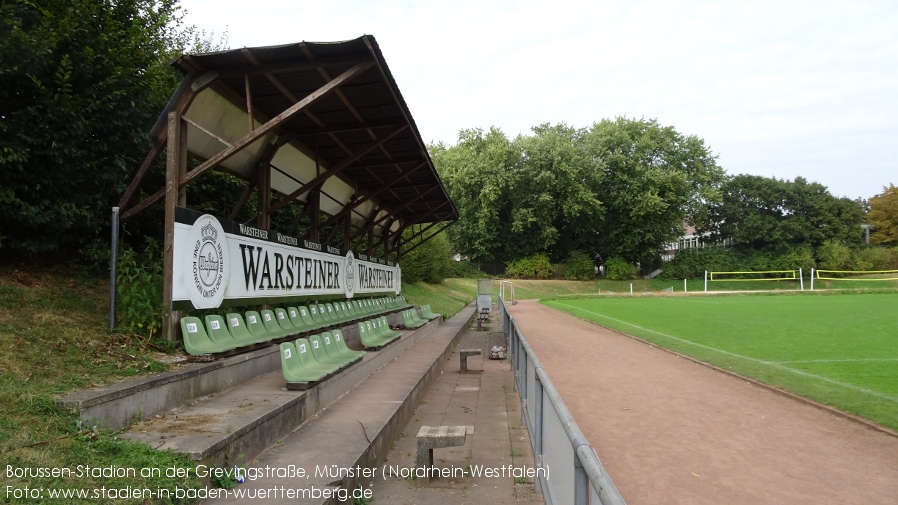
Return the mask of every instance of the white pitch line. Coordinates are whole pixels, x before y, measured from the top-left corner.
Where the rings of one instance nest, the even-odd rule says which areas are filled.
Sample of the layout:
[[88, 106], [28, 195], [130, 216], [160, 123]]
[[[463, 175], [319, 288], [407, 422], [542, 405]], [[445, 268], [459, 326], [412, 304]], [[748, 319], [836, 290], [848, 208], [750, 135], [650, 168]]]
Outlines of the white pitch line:
[[557, 305], [563, 306], [597, 316], [650, 333], [715, 352], [734, 357], [784, 370], [792, 373], [826, 382], [866, 394], [892, 402], [898, 403], [898, 397], [887, 395], [882, 393], [814, 374], [786, 366], [780, 363], [762, 360], [734, 353], [688, 340], [646, 328], [602, 314], [555, 301]]
[[844, 363], [853, 362], [898, 362], [898, 358], [870, 358], [868, 359], [832, 359], [810, 360], [800, 360], [780, 361], [775, 363], [782, 364], [790, 364], [813, 363], [839, 363], [846, 362]]

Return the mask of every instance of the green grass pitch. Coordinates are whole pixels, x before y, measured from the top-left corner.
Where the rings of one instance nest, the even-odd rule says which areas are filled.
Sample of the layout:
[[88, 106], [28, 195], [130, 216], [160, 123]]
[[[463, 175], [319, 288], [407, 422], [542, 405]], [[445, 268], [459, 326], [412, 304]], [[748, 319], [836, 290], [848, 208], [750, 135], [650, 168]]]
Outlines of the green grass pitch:
[[547, 305], [678, 352], [871, 420], [889, 428], [898, 429], [898, 293], [873, 293], [869, 294], [825, 294], [628, 297], [604, 297], [581, 299], [543, 300]]

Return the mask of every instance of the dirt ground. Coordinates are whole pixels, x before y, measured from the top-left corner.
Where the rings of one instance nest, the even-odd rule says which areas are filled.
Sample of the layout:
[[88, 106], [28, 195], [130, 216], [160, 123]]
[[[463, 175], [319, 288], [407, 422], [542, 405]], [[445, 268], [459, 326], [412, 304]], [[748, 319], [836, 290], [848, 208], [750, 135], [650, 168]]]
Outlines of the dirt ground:
[[898, 504], [898, 438], [757, 385], [553, 309], [527, 299], [509, 309], [579, 425], [628, 504]]

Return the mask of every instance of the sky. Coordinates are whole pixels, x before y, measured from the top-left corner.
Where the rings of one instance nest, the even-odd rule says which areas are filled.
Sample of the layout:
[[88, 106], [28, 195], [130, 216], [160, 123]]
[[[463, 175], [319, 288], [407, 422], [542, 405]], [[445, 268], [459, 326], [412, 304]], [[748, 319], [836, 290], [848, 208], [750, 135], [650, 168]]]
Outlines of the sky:
[[374, 35], [425, 142], [456, 144], [460, 129], [499, 127], [509, 138], [531, 134], [532, 126], [561, 123], [580, 128], [617, 117], [656, 119], [660, 124], [702, 139], [729, 175], [748, 174], [792, 180], [798, 176], [825, 185], [834, 196], [869, 199], [898, 178], [898, 1], [725, 1], [456, 0], [450, 1], [330, 0], [180, 0], [186, 23], [219, 37], [225, 33], [230, 49], [304, 42], [329, 42]]

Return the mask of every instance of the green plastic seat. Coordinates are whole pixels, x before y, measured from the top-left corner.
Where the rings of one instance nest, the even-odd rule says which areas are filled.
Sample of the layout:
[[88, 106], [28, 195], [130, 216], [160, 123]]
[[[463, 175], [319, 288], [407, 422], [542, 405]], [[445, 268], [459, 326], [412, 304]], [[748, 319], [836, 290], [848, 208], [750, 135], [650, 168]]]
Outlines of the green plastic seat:
[[245, 319], [246, 325], [249, 331], [253, 336], [256, 342], [266, 342], [271, 340], [276, 337], [270, 334], [264, 324], [261, 316], [258, 311], [251, 310], [245, 312]]
[[286, 309], [287, 315], [291, 323], [298, 333], [302, 333], [313, 330], [308, 328], [306, 324], [300, 316], [300, 310], [296, 307], [291, 306]]
[[316, 382], [326, 377], [327, 373], [321, 370], [313, 370], [305, 367], [300, 357], [300, 355], [293, 342], [284, 342], [280, 344], [280, 354], [283, 376], [287, 382]]
[[305, 324], [306, 331], [313, 331], [321, 328], [323, 325], [319, 322], [312, 318], [312, 314], [310, 309], [306, 306], [298, 306], [300, 317]]
[[260, 312], [264, 328], [271, 337], [275, 339], [285, 337], [290, 334], [280, 325], [274, 312], [268, 308]]
[[437, 313], [433, 313], [431, 308], [429, 304], [427, 305], [421, 305], [421, 312], [423, 317], [432, 320], [437, 319], [442, 317], [442, 314]]
[[332, 356], [341, 358], [351, 364], [361, 359], [364, 355], [366, 351], [355, 351], [347, 347], [343, 341], [342, 331], [336, 330], [332, 332], [322, 332], [321, 339], [327, 353]]
[[402, 334], [391, 329], [388, 322], [386, 316], [381, 316], [374, 319], [372, 322], [375, 328], [376, 334], [382, 338], [390, 341], [396, 338], [400, 338]]
[[327, 349], [325, 348], [323, 338], [319, 335], [315, 334], [308, 337], [311, 347], [312, 355], [319, 363], [336, 366], [338, 370], [342, 369], [349, 365], [349, 361], [339, 356], [333, 356], [327, 352]]
[[263, 342], [269, 340], [267, 339], [262, 340], [250, 332], [243, 318], [243, 316], [238, 313], [228, 313], [226, 316], [226, 320], [228, 324], [228, 328], [233, 337], [239, 342], [241, 346], [245, 346]]
[[206, 330], [211, 340], [217, 345], [231, 349], [238, 348], [243, 344], [232, 335], [224, 318], [219, 315], [208, 315], [204, 317]]
[[367, 352], [363, 350], [356, 350], [349, 348], [345, 341], [344, 337], [341, 330], [334, 330], [330, 332], [333, 337], [334, 343], [342, 355], [356, 357], [362, 358]]
[[207, 334], [201, 320], [197, 317], [187, 316], [180, 319], [185, 349], [190, 355], [202, 355], [219, 353], [229, 350], [214, 343]]
[[372, 349], [381, 347], [387, 343], [375, 334], [370, 324], [370, 321], [363, 321], [358, 323], [359, 333], [359, 338], [362, 344], [366, 348], [372, 348]]
[[352, 318], [347, 314], [345, 313], [339, 302], [328, 303], [332, 307], [334, 314], [336, 320], [337, 320], [338, 324], [342, 324], [350, 320]]
[[294, 326], [288, 314], [287, 310], [280, 308], [275, 308], [274, 312], [278, 323], [287, 335], [296, 335], [302, 332]]
[[416, 329], [426, 324], [427, 322], [417, 317], [415, 313], [415, 308], [410, 308], [412, 309], [407, 309], [402, 312], [403, 323], [404, 327]]
[[333, 304], [334, 303], [328, 302], [321, 306], [320, 310], [327, 315], [330, 319], [332, 325], [337, 325], [342, 323], [343, 321]]
[[294, 343], [299, 355], [303, 366], [310, 370], [321, 371], [325, 373], [325, 375], [329, 375], [339, 370], [339, 366], [329, 363], [323, 363], [317, 360], [312, 352], [312, 346], [308, 339], [304, 338], [299, 338]]
[[327, 312], [326, 307], [322, 304], [310, 304], [309, 306], [314, 318], [315, 311], [317, 311], [317, 315], [319, 319], [323, 322], [323, 327], [327, 328], [334, 324], [330, 316]]
[[323, 317], [319, 309], [317, 304], [308, 304], [309, 313], [312, 319], [318, 326], [318, 328], [323, 328], [329, 326], [329, 324]]

